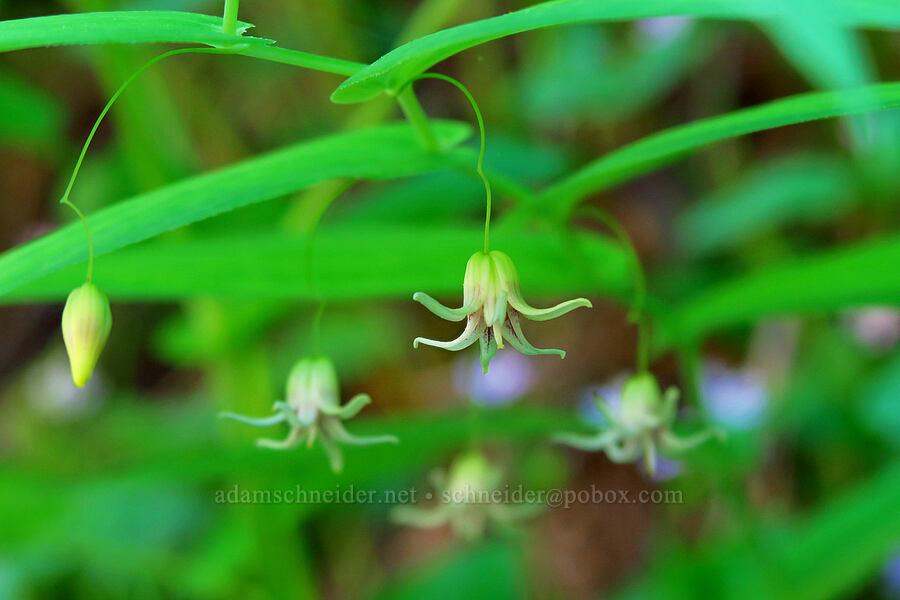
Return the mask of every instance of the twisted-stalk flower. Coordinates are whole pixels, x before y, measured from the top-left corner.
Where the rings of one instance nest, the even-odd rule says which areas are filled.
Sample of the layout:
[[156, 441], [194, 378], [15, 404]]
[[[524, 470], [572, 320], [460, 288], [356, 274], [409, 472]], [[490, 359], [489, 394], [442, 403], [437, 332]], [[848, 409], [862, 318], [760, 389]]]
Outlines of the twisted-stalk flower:
[[558, 354], [563, 359], [566, 352], [556, 349], [540, 349], [533, 346], [525, 337], [521, 327], [520, 315], [536, 321], [544, 321], [558, 317], [580, 307], [592, 307], [591, 302], [583, 297], [561, 303], [551, 308], [541, 309], [532, 307], [522, 298], [517, 270], [510, 257], [501, 251], [494, 250], [489, 252], [478, 251], [468, 260], [464, 280], [464, 292], [463, 307], [456, 309], [448, 308], [427, 294], [420, 292], [414, 294], [413, 299], [441, 318], [452, 321], [467, 320], [466, 327], [459, 337], [447, 343], [419, 337], [414, 340], [414, 347], [423, 344], [453, 351], [463, 350], [479, 340], [483, 372], [487, 373], [491, 360], [507, 341], [513, 348], [526, 355]]
[[656, 469], [656, 453], [658, 449], [664, 453], [677, 453], [693, 448], [714, 436], [723, 439], [725, 433], [717, 428], [710, 428], [686, 437], [677, 436], [672, 430], [676, 415], [677, 403], [680, 395], [677, 388], [669, 387], [663, 394], [656, 380], [648, 371], [631, 376], [625, 383], [621, 392], [621, 401], [617, 411], [613, 410], [605, 400], [598, 395], [594, 397], [595, 404], [610, 425], [607, 429], [592, 435], [565, 433], [554, 436], [554, 441], [586, 451], [605, 451], [611, 462], [624, 463], [635, 461], [643, 454], [647, 473], [652, 476]]
[[502, 475], [501, 470], [490, 464], [481, 452], [472, 451], [455, 458], [448, 472], [437, 470], [430, 475], [431, 482], [437, 491], [437, 504], [431, 507], [399, 506], [392, 511], [391, 517], [396, 523], [426, 529], [431, 529], [449, 525], [455, 534], [464, 540], [478, 539], [484, 534], [490, 522], [505, 524], [536, 514], [542, 507], [532, 504], [513, 505], [502, 502], [498, 496]]
[[332, 468], [336, 473], [343, 469], [343, 456], [338, 443], [360, 446], [385, 443], [397, 443], [397, 438], [391, 435], [362, 437], [351, 434], [344, 428], [342, 421], [356, 416], [372, 399], [366, 394], [357, 394], [346, 405], [340, 406], [338, 379], [332, 362], [326, 357], [303, 358], [295, 364], [289, 376], [287, 386], [287, 402], [279, 401], [274, 404], [275, 415], [261, 418], [252, 418], [229, 412], [220, 413], [220, 417], [232, 419], [251, 425], [262, 427], [287, 422], [291, 427], [286, 439], [276, 440], [261, 438], [257, 440], [257, 446], [280, 450], [295, 448], [305, 441], [307, 447], [311, 447], [318, 436]]

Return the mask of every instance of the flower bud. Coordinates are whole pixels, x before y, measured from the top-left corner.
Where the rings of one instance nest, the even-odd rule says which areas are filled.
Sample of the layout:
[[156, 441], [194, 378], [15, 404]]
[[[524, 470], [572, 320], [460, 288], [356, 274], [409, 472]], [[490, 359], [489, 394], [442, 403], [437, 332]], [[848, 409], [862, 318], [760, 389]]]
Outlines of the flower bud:
[[89, 379], [100, 354], [109, 336], [112, 324], [111, 313], [107, 297], [92, 283], [86, 283], [70, 292], [62, 316], [62, 332], [70, 363], [73, 382], [79, 387], [83, 387]]

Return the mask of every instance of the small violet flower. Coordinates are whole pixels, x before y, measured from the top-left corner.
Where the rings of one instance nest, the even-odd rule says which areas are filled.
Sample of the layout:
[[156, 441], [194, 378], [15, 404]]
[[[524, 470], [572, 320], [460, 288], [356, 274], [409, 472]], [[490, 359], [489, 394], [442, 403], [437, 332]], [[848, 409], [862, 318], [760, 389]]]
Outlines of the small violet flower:
[[521, 353], [529, 355], [556, 354], [564, 359], [565, 351], [556, 349], [538, 349], [531, 345], [522, 332], [519, 315], [538, 321], [549, 320], [565, 314], [578, 307], [592, 307], [590, 301], [584, 298], [574, 299], [546, 309], [537, 309], [526, 303], [521, 295], [518, 273], [510, 257], [505, 253], [495, 250], [489, 252], [479, 251], [472, 255], [467, 264], [464, 280], [464, 294], [463, 307], [456, 309], [448, 308], [425, 293], [417, 292], [412, 298], [440, 317], [452, 321], [467, 320], [465, 329], [457, 339], [447, 342], [442, 342], [419, 337], [414, 340], [414, 347], [423, 344], [454, 351], [465, 349], [478, 340], [480, 344], [482, 370], [487, 374], [490, 362], [506, 341]]
[[258, 446], [273, 449], [292, 449], [305, 441], [308, 447], [312, 447], [317, 435], [329, 459], [330, 464], [335, 473], [343, 469], [343, 457], [337, 442], [358, 446], [397, 442], [397, 438], [390, 435], [363, 437], [353, 435], [346, 430], [341, 421], [355, 417], [372, 399], [366, 394], [357, 394], [346, 405], [340, 406], [338, 380], [333, 364], [327, 357], [303, 358], [295, 364], [289, 376], [287, 387], [287, 401], [274, 403], [275, 415], [256, 419], [228, 412], [221, 413], [219, 417], [232, 419], [254, 426], [266, 426], [287, 422], [290, 426], [289, 435], [282, 441], [261, 438], [256, 441]]
[[642, 372], [627, 379], [621, 391], [621, 401], [617, 410], [613, 410], [607, 402], [597, 394], [594, 399], [597, 407], [609, 424], [608, 428], [592, 435], [585, 435], [566, 433], [554, 436], [556, 442], [587, 451], [604, 450], [611, 461], [619, 463], [631, 462], [643, 455], [648, 475], [653, 476], [656, 470], [657, 448], [665, 453], [676, 453], [690, 449], [715, 436], [722, 439], [724, 434], [719, 428], [710, 428], [687, 437], [679, 437], [672, 432], [680, 392], [672, 386], [662, 393], [656, 380], [650, 373]]

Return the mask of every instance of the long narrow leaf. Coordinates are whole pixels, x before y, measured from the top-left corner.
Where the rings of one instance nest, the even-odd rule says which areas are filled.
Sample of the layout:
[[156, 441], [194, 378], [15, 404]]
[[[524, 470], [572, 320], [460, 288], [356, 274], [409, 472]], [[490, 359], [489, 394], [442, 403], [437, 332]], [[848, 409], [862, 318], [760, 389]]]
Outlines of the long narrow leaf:
[[[361, 102], [387, 90], [395, 91], [414, 77], [441, 61], [464, 50], [499, 38], [542, 28], [580, 23], [622, 21], [663, 16], [681, 15], [705, 18], [761, 20], [782, 16], [785, 12], [781, 2], [770, 0], [649, 0], [638, 2], [599, 0], [557, 0], [536, 5], [525, 9], [447, 29], [415, 40], [388, 53], [344, 82], [332, 95], [332, 100], [341, 103]], [[892, 0], [832, 0], [825, 9], [832, 21], [845, 26], [891, 28], [900, 25], [900, 10]]]
[[[382, 179], [407, 176], [448, 166], [449, 154], [431, 153], [421, 147], [413, 130], [405, 124], [394, 124], [321, 138], [265, 154], [213, 172], [190, 178], [119, 203], [89, 217], [96, 255], [101, 255], [172, 229], [250, 204], [276, 198], [325, 180], [341, 177], [368, 179]], [[74, 222], [64, 228], [0, 255], [0, 295], [36, 278], [87, 258], [87, 248], [84, 231], [80, 223]], [[435, 131], [443, 145], [449, 147], [468, 136], [469, 127], [458, 123], [436, 122]]]
[[0, 52], [47, 46], [119, 43], [154, 43], [163, 42], [222, 46], [239, 42], [243, 44], [268, 44], [270, 40], [240, 35], [253, 26], [247, 23], [238, 23], [238, 34], [227, 34], [222, 31], [222, 18], [188, 12], [168, 11], [119, 11], [56, 15], [4, 21], [0, 21]]
[[723, 327], [750, 322], [769, 315], [808, 314], [870, 304], [900, 305], [900, 259], [900, 237], [892, 236], [871, 242], [837, 250], [778, 266], [771, 266], [721, 284], [686, 301], [665, 324], [661, 332], [661, 341], [671, 343], [678, 339], [697, 339], [710, 332]]
[[592, 162], [543, 192], [536, 202], [559, 218], [564, 218], [581, 199], [669, 163], [692, 151], [722, 140], [763, 130], [825, 118], [864, 113], [900, 107], [900, 83], [886, 83], [847, 90], [801, 94], [672, 128], [633, 142]]
[[[409, 298], [418, 290], [461, 298], [465, 261], [481, 245], [483, 232], [480, 227], [415, 226], [391, 227], [380, 223], [324, 229], [315, 236], [312, 279], [307, 271], [307, 238], [282, 235], [236, 235], [157, 241], [112, 253], [96, 263], [95, 279], [113, 299], [165, 300], [197, 297], [311, 299], [320, 295], [326, 299], [351, 300], [378, 298]], [[628, 289], [628, 263], [624, 254], [610, 242], [591, 235], [557, 236], [498, 231], [493, 238], [494, 246], [508, 252], [516, 262], [522, 276], [525, 293], [532, 297]], [[0, 299], [0, 303], [25, 300], [50, 300], [63, 298], [84, 276], [82, 265], [73, 265], [15, 290]]]

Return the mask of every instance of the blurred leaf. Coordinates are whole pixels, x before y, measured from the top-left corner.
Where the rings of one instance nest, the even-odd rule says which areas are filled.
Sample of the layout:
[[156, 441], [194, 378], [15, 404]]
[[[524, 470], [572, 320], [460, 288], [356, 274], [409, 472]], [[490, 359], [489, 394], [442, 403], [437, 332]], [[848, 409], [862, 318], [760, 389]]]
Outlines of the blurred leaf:
[[718, 37], [710, 29], [690, 25], [672, 39], [661, 41], [641, 39], [637, 48], [621, 52], [625, 56], [610, 56], [612, 52], [605, 50], [600, 28], [574, 28], [553, 31], [553, 36], [534, 50], [535, 59], [522, 73], [524, 108], [534, 118], [552, 123], [577, 119], [595, 123], [612, 123], [620, 121], [643, 109], [663, 96], [715, 49]]
[[381, 592], [374, 596], [372, 600], [419, 600], [423, 598], [440, 598], [444, 600], [511, 600], [525, 597], [525, 586], [526, 576], [521, 554], [516, 545], [509, 543], [491, 542], [463, 548], [449, 557], [442, 557], [424, 566], [414, 568], [411, 573], [405, 574]]
[[222, 30], [222, 18], [192, 13], [172, 11], [125, 11], [56, 15], [4, 21], [0, 21], [0, 52], [45, 46], [120, 43], [153, 43], [160, 42], [202, 44], [219, 47], [239, 42], [243, 44], [267, 44], [270, 40], [240, 35], [253, 26], [239, 21], [237, 35], [225, 34]]
[[677, 342], [699, 339], [712, 331], [731, 325], [752, 322], [764, 316], [790, 314], [809, 314], [871, 304], [900, 305], [900, 270], [892, 267], [900, 263], [900, 236], [890, 236], [845, 247], [785, 263], [762, 268], [713, 287], [682, 303], [673, 314], [662, 323], [659, 342], [663, 346]]
[[700, 255], [722, 250], [745, 240], [754, 235], [796, 222], [818, 222], [830, 220], [845, 212], [855, 198], [855, 183], [853, 170], [847, 160], [840, 155], [820, 154], [796, 154], [778, 158], [753, 168], [732, 185], [692, 204], [676, 223], [680, 245], [691, 255]]
[[876, 571], [896, 548], [900, 536], [900, 464], [891, 464], [856, 488], [804, 518], [781, 527], [757, 522], [747, 537], [734, 539], [723, 538], [708, 540], [696, 551], [678, 545], [656, 556], [646, 577], [616, 597], [620, 599], [690, 600], [714, 597], [730, 600], [761, 598], [804, 600], [821, 600], [844, 597], [859, 591], [860, 585]]
[[564, 218], [582, 198], [611, 187], [673, 161], [691, 151], [728, 138], [773, 128], [825, 118], [890, 109], [900, 107], [900, 83], [885, 83], [849, 90], [801, 94], [668, 129], [633, 142], [594, 161], [544, 191], [538, 198], [538, 208], [552, 211], [559, 218]]
[[[558, 0], [553, 2], [545, 2], [525, 9], [447, 29], [413, 41], [390, 52], [353, 75], [335, 90], [331, 100], [340, 103], [352, 103], [365, 101], [384, 91], [396, 92], [409, 80], [443, 60], [466, 49], [503, 37], [547, 27], [594, 22], [625, 21], [644, 18], [679, 15], [709, 18], [763, 20], [782, 14], [784, 9], [769, 0], [747, 0], [740, 2], [729, 0], [648, 0], [638, 3], [611, 3], [606, 0]], [[870, 26], [890, 28], [900, 23], [900, 10], [891, 0], [871, 0], [864, 4], [851, 0], [837, 0], [831, 8], [831, 18], [847, 26]]]
[[900, 353], [895, 353], [893, 357], [878, 371], [863, 391], [859, 403], [858, 415], [869, 430], [878, 434], [895, 449], [900, 449]]
[[60, 102], [49, 93], [8, 72], [0, 71], [0, 143], [5, 145], [11, 143], [31, 149], [48, 150], [62, 141], [66, 115]]
[[[413, 130], [407, 124], [395, 124], [328, 136], [271, 152], [122, 201], [89, 217], [96, 256], [101, 255], [172, 229], [256, 202], [273, 199], [316, 183], [338, 177], [348, 177], [376, 179], [407, 176], [437, 169], [447, 165], [448, 156], [429, 152], [421, 147]], [[0, 255], [0, 295], [36, 278], [88, 258], [83, 226], [77, 221], [57, 231]], [[435, 130], [443, 146], [455, 145], [468, 134], [468, 127], [457, 123], [435, 123]]]
[[[481, 246], [483, 231], [480, 226], [461, 228], [442, 226], [388, 226], [380, 223], [324, 229], [315, 236], [313, 286], [306, 270], [306, 237], [265, 234], [183, 239], [147, 244], [107, 256], [95, 264], [95, 279], [113, 299], [174, 299], [199, 295], [239, 298], [284, 298], [346, 300], [381, 298], [410, 298], [415, 291], [460, 296], [466, 261]], [[626, 290], [629, 278], [626, 256], [610, 241], [591, 235], [538, 235], [499, 230], [494, 235], [494, 245], [509, 253], [516, 262], [526, 295], [539, 296], [591, 290]], [[13, 300], [62, 299], [84, 276], [79, 264], [19, 288], [0, 298], [0, 302]]]

